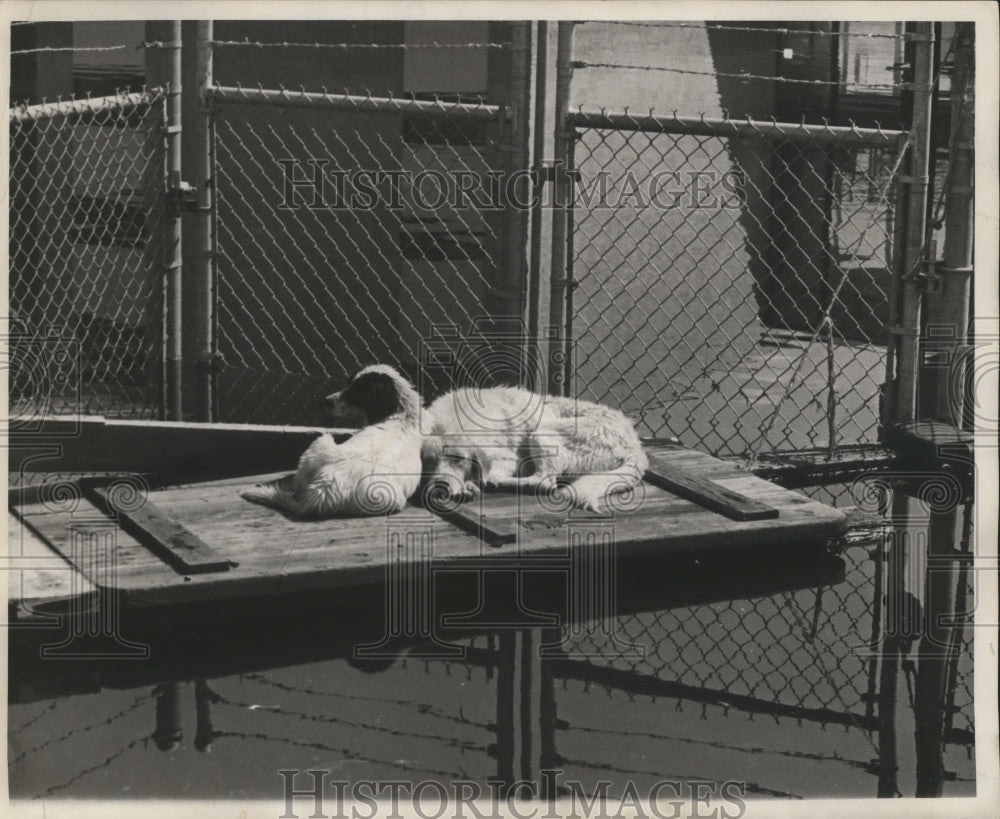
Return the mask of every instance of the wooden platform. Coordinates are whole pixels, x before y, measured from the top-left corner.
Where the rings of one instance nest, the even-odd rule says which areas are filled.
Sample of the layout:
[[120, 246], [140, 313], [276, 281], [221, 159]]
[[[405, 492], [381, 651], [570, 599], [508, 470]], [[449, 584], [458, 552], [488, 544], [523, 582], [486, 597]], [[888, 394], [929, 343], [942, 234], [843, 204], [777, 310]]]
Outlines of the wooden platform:
[[65, 508], [30, 497], [11, 509], [9, 547], [23, 580], [11, 584], [11, 620], [32, 620], [48, 612], [64, 610], [71, 598], [103, 589], [120, 590], [119, 605], [126, 610], [267, 597], [377, 585], [409, 567], [421, 566], [432, 572], [482, 569], [488, 567], [569, 568], [577, 551], [602, 546], [625, 558], [699, 552], [707, 557], [721, 549], [753, 550], [763, 561], [771, 550], [792, 545], [815, 549], [843, 535], [848, 524], [843, 513], [702, 454], [674, 446], [650, 447], [652, 470], [634, 499], [623, 498], [611, 515], [597, 516], [563, 508], [554, 500], [529, 494], [490, 493], [455, 510], [433, 512], [416, 504], [391, 517], [298, 521], [240, 498], [239, 490], [262, 479], [257, 475], [160, 487], [118, 506], [84, 483], [78, 499]]

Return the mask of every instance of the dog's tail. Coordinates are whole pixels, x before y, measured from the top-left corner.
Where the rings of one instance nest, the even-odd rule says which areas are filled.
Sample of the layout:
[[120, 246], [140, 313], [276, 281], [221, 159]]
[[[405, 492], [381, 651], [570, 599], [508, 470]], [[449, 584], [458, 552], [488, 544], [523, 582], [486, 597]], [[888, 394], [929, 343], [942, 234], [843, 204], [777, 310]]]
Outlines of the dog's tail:
[[630, 453], [625, 462], [616, 468], [598, 473], [582, 475], [571, 483], [574, 505], [579, 508], [601, 513], [601, 507], [606, 504], [609, 497], [630, 491], [639, 486], [648, 467], [648, 460], [644, 452], [640, 448], [634, 452]]
[[249, 501], [287, 512], [293, 515], [304, 515], [310, 511], [305, 506], [289, 489], [282, 485], [282, 481], [274, 481], [258, 485], [240, 492], [240, 496]]

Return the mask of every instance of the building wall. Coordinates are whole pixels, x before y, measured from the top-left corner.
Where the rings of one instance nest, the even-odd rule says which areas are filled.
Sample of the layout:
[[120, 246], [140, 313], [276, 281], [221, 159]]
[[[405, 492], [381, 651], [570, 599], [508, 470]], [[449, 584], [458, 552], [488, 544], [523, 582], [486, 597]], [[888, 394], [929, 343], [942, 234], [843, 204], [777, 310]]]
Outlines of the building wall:
[[[296, 160], [290, 171], [296, 179], [311, 176], [310, 159], [326, 161], [325, 171], [447, 171], [459, 168], [483, 173], [494, 161], [486, 145], [465, 145], [406, 138], [414, 129], [404, 116], [225, 104], [217, 112], [219, 223], [219, 288], [218, 335], [223, 364], [219, 377], [220, 419], [243, 421], [321, 422], [320, 397], [365, 365], [377, 362], [399, 363], [415, 382], [420, 378], [421, 346], [439, 324], [452, 322], [464, 327], [479, 310], [495, 273], [493, 247], [464, 258], [460, 244], [481, 242], [486, 227], [480, 212], [439, 207], [425, 213], [412, 206], [404, 184], [402, 209], [389, 209], [382, 200], [375, 208], [309, 208], [314, 191], [302, 185], [293, 196], [297, 208], [284, 207], [285, 160]], [[390, 48], [312, 49], [219, 46], [215, 53], [215, 80], [219, 85], [317, 90], [400, 97], [408, 93], [481, 94], [487, 91], [487, 51], [483, 49]], [[490, 34], [487, 23], [295, 22], [280, 23], [216, 21], [216, 41], [282, 41], [303, 43], [408, 44], [485, 42]]]
[[[304, 410], [300, 401], [286, 399], [301, 392], [304, 401], [318, 402], [327, 384], [340, 382], [359, 365], [389, 358], [394, 348], [398, 309], [388, 295], [397, 289], [401, 259], [391, 216], [383, 212], [345, 213], [326, 208], [309, 208], [313, 191], [299, 187], [293, 208], [284, 207], [284, 167], [280, 160], [295, 160], [294, 177], [310, 177], [309, 159], [326, 161], [325, 171], [395, 166], [400, 124], [396, 117], [226, 103], [216, 113], [219, 215], [218, 342], [223, 361], [218, 384], [221, 417], [231, 421], [294, 420], [286, 414]], [[339, 49], [219, 47], [215, 50], [214, 75], [218, 85], [318, 90], [399, 95], [402, 91], [402, 55], [398, 49]], [[402, 23], [326, 21], [215, 21], [215, 37], [218, 41], [399, 43], [403, 35]]]

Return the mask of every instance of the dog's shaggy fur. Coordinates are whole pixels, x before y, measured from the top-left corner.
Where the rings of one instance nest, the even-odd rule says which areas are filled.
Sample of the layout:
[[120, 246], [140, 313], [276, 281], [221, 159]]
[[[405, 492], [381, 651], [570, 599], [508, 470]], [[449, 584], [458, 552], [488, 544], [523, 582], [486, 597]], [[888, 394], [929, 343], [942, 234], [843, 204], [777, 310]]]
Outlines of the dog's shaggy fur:
[[423, 457], [431, 465], [431, 481], [445, 484], [451, 496], [467, 499], [476, 495], [484, 485], [500, 488], [537, 487], [539, 491], [550, 492], [562, 481], [568, 481], [574, 506], [598, 512], [610, 495], [627, 491], [640, 484], [649, 462], [631, 422], [619, 411], [596, 403], [562, 397], [542, 396], [519, 388], [501, 387], [480, 389], [457, 389], [438, 398], [426, 411], [427, 418], [422, 425], [424, 434]]
[[420, 398], [413, 386], [393, 368], [383, 365], [374, 365], [361, 370], [346, 389], [327, 398], [327, 405], [334, 417], [359, 423], [363, 428], [339, 446], [330, 434], [320, 435], [301, 456], [296, 475], [240, 492], [245, 499], [278, 508], [297, 517], [373, 516], [393, 513], [402, 509], [419, 484], [421, 472]]

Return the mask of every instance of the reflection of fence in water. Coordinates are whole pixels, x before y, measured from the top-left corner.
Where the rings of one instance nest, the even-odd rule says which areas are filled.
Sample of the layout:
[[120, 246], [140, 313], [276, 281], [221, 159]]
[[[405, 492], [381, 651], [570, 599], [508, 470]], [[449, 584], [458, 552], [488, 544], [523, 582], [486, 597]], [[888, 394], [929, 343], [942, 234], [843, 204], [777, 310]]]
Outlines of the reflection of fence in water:
[[873, 568], [868, 550], [853, 547], [843, 554], [848, 566], [845, 582], [833, 586], [620, 617], [615, 621], [621, 635], [646, 650], [645, 659], [619, 657], [613, 646], [588, 634], [566, 650], [571, 658], [576, 647], [591, 656], [603, 654], [603, 658], [590, 660], [597, 666], [628, 672], [634, 678], [648, 677], [679, 684], [678, 693], [683, 688], [717, 693], [720, 704], [733, 697], [766, 713], [771, 705], [786, 713], [849, 724], [872, 727], [872, 684], [868, 660], [864, 656], [872, 638]]

